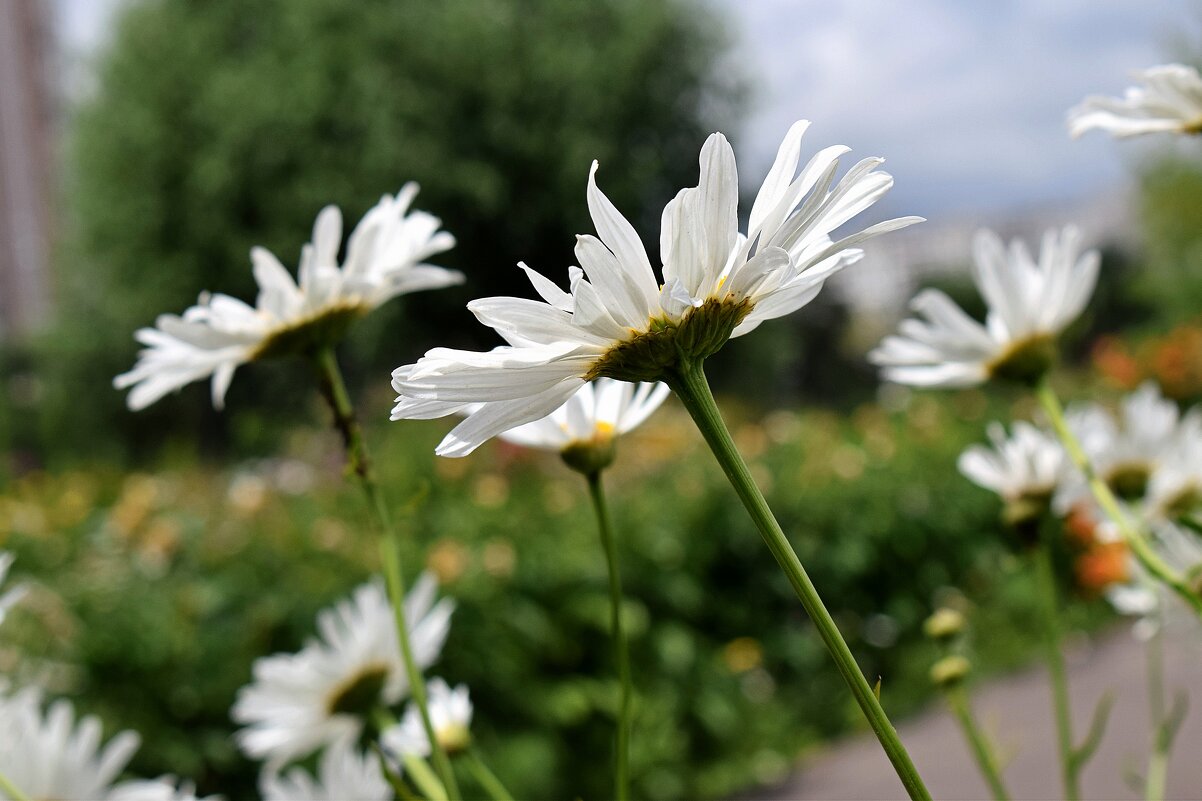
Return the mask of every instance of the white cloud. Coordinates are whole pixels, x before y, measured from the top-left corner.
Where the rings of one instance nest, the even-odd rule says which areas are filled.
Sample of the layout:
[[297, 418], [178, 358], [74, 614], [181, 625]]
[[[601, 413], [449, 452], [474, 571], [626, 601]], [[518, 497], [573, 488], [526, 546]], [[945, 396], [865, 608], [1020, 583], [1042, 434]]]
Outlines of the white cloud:
[[1169, 60], [1170, 36], [1202, 18], [1188, 13], [1186, 0], [1159, 3], [1025, 0], [994, 4], [917, 0], [905, 4], [801, 2], [782, 0], [721, 0], [719, 8], [740, 23], [742, 61], [754, 84], [761, 84], [757, 106], [735, 144], [756, 164], [745, 175], [761, 175], [788, 125], [799, 116], [814, 120], [814, 143], [845, 142], [859, 155], [884, 155], [897, 179], [892, 205], [903, 203], [919, 214], [967, 205], [985, 208], [1060, 200], [1122, 182], [1131, 150], [1100, 135], [1073, 142], [1064, 131], [1064, 113], [1089, 93], [1119, 93], [1133, 70]]

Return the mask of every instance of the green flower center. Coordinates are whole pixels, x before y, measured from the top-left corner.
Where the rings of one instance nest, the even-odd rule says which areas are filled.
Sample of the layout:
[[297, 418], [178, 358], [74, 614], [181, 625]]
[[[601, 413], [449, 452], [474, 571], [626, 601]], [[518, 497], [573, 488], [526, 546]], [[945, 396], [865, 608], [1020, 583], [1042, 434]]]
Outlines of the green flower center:
[[1167, 517], [1174, 520], [1178, 520], [1195, 512], [1202, 504], [1202, 491], [1197, 487], [1191, 485], [1169, 499], [1164, 505], [1164, 512]]
[[380, 697], [388, 675], [388, 668], [383, 665], [369, 665], [348, 681], [335, 690], [330, 696], [327, 707], [329, 714], [349, 714], [364, 717], [379, 705]]
[[1111, 469], [1104, 478], [1105, 482], [1118, 497], [1129, 502], [1141, 499], [1145, 494], [1151, 470], [1147, 464], [1136, 462], [1117, 465]]
[[1001, 354], [986, 366], [991, 378], [999, 378], [1033, 386], [1056, 361], [1058, 355], [1054, 337], [1047, 335], [1040, 335], [1014, 342]]
[[281, 327], [272, 332], [251, 355], [251, 361], [289, 355], [310, 353], [321, 347], [331, 345], [341, 340], [352, 323], [371, 310], [366, 303], [345, 301], [321, 310], [312, 316]]
[[684, 362], [698, 362], [716, 353], [729, 338], [734, 329], [753, 308], [749, 300], [734, 301], [709, 299], [700, 306], [688, 309], [679, 321], [657, 318], [652, 319], [646, 331], [633, 331], [630, 338], [616, 344], [598, 360], [584, 377], [588, 380], [603, 377], [632, 382], [661, 380], [669, 370]]
[[614, 439], [610, 431], [598, 431], [593, 439], [576, 441], [567, 446], [561, 453], [561, 458], [570, 468], [587, 476], [600, 472], [611, 464], [615, 456], [615, 450]]

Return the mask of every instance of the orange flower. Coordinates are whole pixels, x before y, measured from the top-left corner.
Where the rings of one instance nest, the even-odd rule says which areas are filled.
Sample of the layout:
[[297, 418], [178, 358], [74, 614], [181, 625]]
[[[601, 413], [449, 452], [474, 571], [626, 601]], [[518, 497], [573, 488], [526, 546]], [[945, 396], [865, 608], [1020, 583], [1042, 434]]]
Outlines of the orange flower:
[[1111, 584], [1127, 582], [1130, 577], [1128, 569], [1128, 547], [1122, 542], [1096, 543], [1077, 557], [1075, 568], [1077, 579], [1082, 588], [1091, 592], [1100, 592]]

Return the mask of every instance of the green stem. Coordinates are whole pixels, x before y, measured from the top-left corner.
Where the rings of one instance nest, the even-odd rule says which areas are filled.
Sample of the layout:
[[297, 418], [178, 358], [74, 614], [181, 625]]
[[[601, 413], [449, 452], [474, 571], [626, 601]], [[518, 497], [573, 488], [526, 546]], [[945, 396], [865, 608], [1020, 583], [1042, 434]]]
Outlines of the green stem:
[[423, 726], [431, 746], [432, 759], [442, 784], [446, 789], [452, 801], [458, 801], [460, 796], [450, 761], [438, 740], [429, 714], [427, 694], [423, 677], [414, 657], [404, 607], [405, 589], [398, 538], [386, 503], [375, 479], [364, 438], [332, 348], [327, 347], [316, 351], [315, 358], [321, 391], [333, 413], [335, 426], [343, 438], [349, 470], [355, 475], [380, 526], [380, 549], [389, 595], [393, 609], [402, 656], [414, 701], [418, 707]]
[[1008, 801], [1009, 796], [1004, 784], [1001, 772], [988, 740], [977, 724], [966, 691], [961, 687], [953, 687], [947, 691], [948, 702], [971, 746], [974, 758], [996, 801]]
[[402, 760], [407, 774], [422, 794], [431, 801], [449, 801], [443, 784], [423, 759], [412, 755], [403, 755]]
[[1162, 626], [1158, 625], [1156, 632], [1147, 641], [1147, 674], [1149, 706], [1153, 736], [1153, 745], [1148, 764], [1145, 787], [1145, 801], [1161, 801], [1164, 797], [1167, 779], [1168, 751], [1163, 734], [1166, 718], [1164, 688], [1164, 664]]
[[1045, 655], [1050, 675], [1058, 740], [1058, 749], [1066, 801], [1076, 801], [1080, 798], [1077, 761], [1074, 752], [1070, 706], [1066, 671], [1061, 646], [1061, 632], [1055, 580], [1050, 548], [1046, 542], [1035, 547], [1034, 554], [1039, 592], [1044, 607], [1042, 616], [1045, 628]]
[[683, 362], [665, 376], [665, 380], [676, 393], [692, 417], [805, 609], [882, 746], [910, 798], [930, 800], [930, 796], [911, 759], [832, 618], [750, 474], [748, 467], [738, 451], [717, 407], [700, 364]]
[[31, 801], [30, 797], [25, 794], [19, 789], [2, 773], [0, 773], [0, 790], [12, 801]]
[[470, 749], [466, 754], [466, 764], [477, 780], [495, 801], [513, 801], [512, 797], [504, 786], [496, 776], [487, 766], [474, 749]]
[[619, 563], [616, 552], [615, 541], [601, 480], [601, 471], [594, 471], [586, 476], [593, 506], [597, 519], [600, 536], [608, 567], [611, 620], [611, 630], [616, 664], [621, 684], [621, 696], [617, 727], [614, 759], [615, 763], [615, 798], [619, 801], [626, 801], [629, 797], [629, 745], [633, 689], [632, 684], [627, 641], [622, 622], [622, 594]]
[[1147, 571], [1169, 587], [1192, 607], [1197, 615], [1202, 616], [1202, 597], [1192, 591], [1184, 578], [1170, 567], [1155, 551], [1145, 537], [1133, 525], [1109, 486], [1098, 476], [1077, 438], [1067, 425], [1062, 405], [1046, 378], [1036, 386], [1036, 393], [1058, 436], [1074, 464], [1084, 475], [1093, 496], [1104, 512], [1117, 526], [1124, 541], [1138, 561]]

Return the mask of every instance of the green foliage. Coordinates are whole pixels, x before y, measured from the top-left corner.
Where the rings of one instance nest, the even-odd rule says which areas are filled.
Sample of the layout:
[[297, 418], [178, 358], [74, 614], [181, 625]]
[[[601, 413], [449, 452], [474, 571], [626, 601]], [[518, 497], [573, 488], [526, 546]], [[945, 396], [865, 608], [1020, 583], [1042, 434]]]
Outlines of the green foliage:
[[1178, 155], [1161, 157], [1144, 168], [1141, 178], [1140, 213], [1147, 263], [1140, 286], [1142, 293], [1158, 310], [1158, 329], [1196, 317], [1202, 294], [1202, 161]]
[[[203, 790], [241, 798], [252, 793], [255, 768], [231, 747], [228, 710], [255, 657], [296, 648], [313, 632], [313, 615], [375, 571], [375, 537], [357, 490], [341, 481], [335, 437], [301, 432], [291, 436], [286, 456], [219, 473], [181, 462], [125, 477], [113, 470], [29, 475], [0, 496], [0, 546], [17, 551], [17, 571], [37, 583], [30, 605], [5, 623], [0, 672], [37, 677], [116, 727], [136, 727], [145, 737], [134, 769], [143, 776], [170, 772], [195, 777]], [[618, 536], [637, 694], [631, 767], [637, 796], [653, 799], [724, 797], [755, 784], [781, 780], [805, 749], [864, 722], [784, 579], [684, 412], [670, 404], [644, 429], [619, 443], [617, 460], [605, 476]], [[466, 460], [435, 459], [431, 454], [446, 422], [369, 425], [381, 479], [408, 542], [404, 558], [411, 576], [424, 561], [459, 602], [446, 650], [432, 673], [470, 686], [478, 714], [473, 729], [490, 763], [518, 798], [601, 798], [610, 792], [610, 753], [619, 691], [610, 655], [605, 567], [583, 480], [553, 457], [494, 442]], [[914, 395], [892, 415], [866, 404], [849, 416], [775, 411], [759, 422], [733, 411], [734, 435], [869, 678], [881, 677], [883, 702], [892, 715], [905, 714], [931, 695], [927, 673], [936, 653], [920, 632], [923, 619], [958, 586], [973, 606], [978, 672], [1016, 664], [1028, 653], [1032, 594], [1020, 565], [998, 537], [998, 501], [955, 473], [955, 457], [1001, 409], [990, 409], [983, 393], [971, 391], [946, 396]], [[367, 404], [366, 420], [383, 420], [387, 392]]]
[[[203, 289], [254, 299], [248, 249], [260, 243], [293, 265], [320, 207], [339, 204], [349, 227], [380, 195], [414, 179], [424, 186], [416, 205], [440, 216], [460, 245], [436, 261], [467, 273], [468, 286], [391, 303], [358, 332], [356, 354], [377, 374], [415, 357], [430, 345], [496, 344], [462, 307], [469, 297], [530, 292], [515, 265], [520, 259], [557, 274], [572, 262], [573, 234], [590, 229], [583, 195], [589, 162], [600, 159], [605, 189], [622, 208], [646, 211], [645, 230], [659, 225], [655, 213], [677, 188], [696, 180], [695, 152], [706, 134], [731, 120], [737, 82], [714, 65], [727, 44], [714, 15], [701, 3], [684, 0], [363, 0], [143, 0], [123, 14], [113, 45], [100, 66], [97, 91], [73, 116], [67, 198], [73, 229], [61, 261], [62, 326], [45, 345], [52, 433], [77, 451], [109, 431], [143, 444], [169, 419], [203, 431], [211, 443], [231, 432], [209, 413], [201, 391], [161, 402], [134, 424], [120, 410], [118, 393], [101, 390], [134, 360], [133, 331], [163, 312], [182, 312]], [[280, 406], [300, 381], [289, 372], [270, 394], [274, 415], [296, 417], [297, 405]], [[266, 377], [239, 377], [240, 409], [265, 396]], [[84, 385], [97, 389], [82, 408], [75, 396]]]

